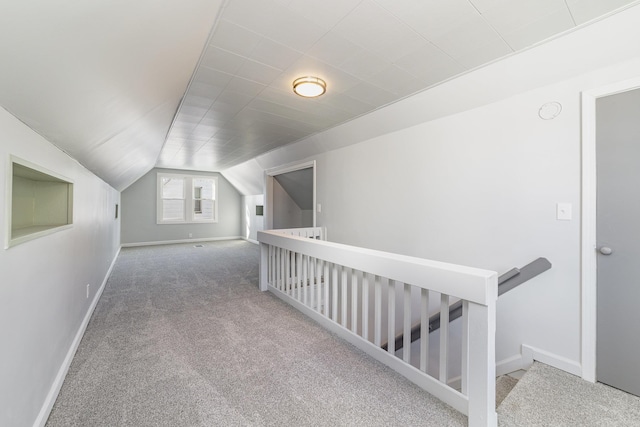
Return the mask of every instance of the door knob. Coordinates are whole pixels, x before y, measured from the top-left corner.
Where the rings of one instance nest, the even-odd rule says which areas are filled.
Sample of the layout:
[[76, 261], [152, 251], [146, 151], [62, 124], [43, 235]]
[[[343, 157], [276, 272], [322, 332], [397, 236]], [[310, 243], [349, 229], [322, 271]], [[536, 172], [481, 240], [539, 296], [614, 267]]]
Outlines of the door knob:
[[608, 255], [612, 254], [613, 250], [609, 247], [604, 246], [599, 249], [599, 252], [604, 255]]

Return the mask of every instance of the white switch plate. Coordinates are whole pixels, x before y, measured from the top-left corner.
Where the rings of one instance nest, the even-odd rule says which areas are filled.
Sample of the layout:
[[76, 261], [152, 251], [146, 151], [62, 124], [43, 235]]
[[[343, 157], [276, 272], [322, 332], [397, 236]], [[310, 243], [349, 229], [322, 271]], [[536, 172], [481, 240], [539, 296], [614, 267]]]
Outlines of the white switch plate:
[[320, 213], [321, 213], [322, 207], [320, 203], [318, 203], [317, 206], [317, 212]]
[[572, 205], [569, 203], [558, 203], [557, 206], [557, 220], [571, 220], [572, 218]]

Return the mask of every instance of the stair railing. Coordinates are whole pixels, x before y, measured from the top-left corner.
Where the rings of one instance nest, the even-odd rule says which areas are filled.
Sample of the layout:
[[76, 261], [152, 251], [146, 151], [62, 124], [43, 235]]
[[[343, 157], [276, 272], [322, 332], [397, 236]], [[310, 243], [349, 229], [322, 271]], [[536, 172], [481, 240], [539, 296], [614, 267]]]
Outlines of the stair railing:
[[[469, 426], [497, 426], [497, 417], [495, 411], [495, 342], [497, 286], [497, 273], [490, 271], [339, 244], [312, 238], [297, 236], [289, 230], [258, 231], [261, 248], [260, 275], [260, 289], [270, 291], [322, 325], [388, 366], [436, 397], [468, 416]], [[430, 375], [428, 339], [423, 339], [417, 353], [418, 367], [412, 366], [411, 346], [406, 341], [402, 359], [396, 356], [394, 346], [396, 316], [401, 319], [406, 340], [410, 338], [412, 314], [419, 315], [426, 337], [429, 320], [429, 300], [437, 298], [441, 310], [440, 357]], [[448, 385], [449, 363], [448, 352], [450, 337], [448, 332], [450, 299], [462, 299], [462, 362], [455, 368], [461, 371], [461, 391], [455, 389]], [[392, 343], [386, 351], [381, 348], [383, 337]], [[396, 305], [396, 293], [399, 299]]]
[[[541, 257], [520, 268], [514, 268], [499, 276], [498, 281], [498, 296], [499, 296], [511, 290], [525, 282], [550, 269], [553, 265], [545, 258]], [[458, 301], [450, 306], [449, 313], [449, 323], [462, 316], [462, 301]], [[439, 329], [441, 320], [439, 312], [429, 318], [429, 333]], [[411, 329], [411, 335], [410, 344], [421, 338], [421, 323], [415, 323]], [[395, 338], [395, 350], [397, 351], [403, 348], [404, 344], [404, 333], [398, 333]], [[384, 342], [381, 346], [385, 351], [388, 346], [388, 342]]]

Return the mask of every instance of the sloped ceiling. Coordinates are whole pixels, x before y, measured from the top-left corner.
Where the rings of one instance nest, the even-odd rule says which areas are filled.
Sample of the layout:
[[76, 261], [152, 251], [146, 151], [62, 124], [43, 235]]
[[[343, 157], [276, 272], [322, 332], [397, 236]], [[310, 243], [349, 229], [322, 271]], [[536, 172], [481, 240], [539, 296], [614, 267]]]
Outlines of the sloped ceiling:
[[[118, 189], [122, 190], [153, 167], [223, 171], [266, 152], [343, 123], [487, 63], [526, 48], [638, 1], [622, 0], [445, 0], [400, 1], [396, 0], [190, 0], [179, 2], [167, 0], [97, 0], [86, 2], [67, 0], [6, 0], [0, 6], [0, 105]], [[290, 85], [296, 77], [313, 74], [328, 81], [327, 93], [318, 99], [303, 99], [293, 94]]]
[[[377, 0], [229, 0], [224, 8], [157, 163], [164, 167], [222, 171], [264, 153], [330, 128], [497, 59], [526, 48], [545, 39], [575, 28], [606, 13], [634, 2], [627, 0], [425, 0], [418, 1]], [[303, 99], [292, 93], [292, 83], [298, 76], [317, 76], [327, 81], [327, 94], [315, 99]]]
[[170, 0], [96, 0], [88, 1], [66, 0], [6, 0], [0, 4], [0, 105], [117, 189], [121, 189], [132, 183], [154, 166], [176, 111], [217, 17], [221, 1], [209, 0], [191, 0], [178, 2]]

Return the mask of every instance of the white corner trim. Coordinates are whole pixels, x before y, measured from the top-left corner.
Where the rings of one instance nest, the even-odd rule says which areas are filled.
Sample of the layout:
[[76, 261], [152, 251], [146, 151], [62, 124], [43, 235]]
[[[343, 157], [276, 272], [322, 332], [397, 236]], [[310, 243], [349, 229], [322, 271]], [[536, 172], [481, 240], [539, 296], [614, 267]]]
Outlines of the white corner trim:
[[525, 366], [530, 366], [533, 362], [535, 360], [577, 376], [582, 376], [582, 367], [580, 363], [564, 357], [551, 353], [547, 351], [526, 345], [522, 345], [522, 358]]
[[514, 372], [520, 370], [528, 370], [535, 360], [577, 376], [582, 376], [582, 367], [580, 363], [544, 350], [527, 345], [521, 345], [521, 354], [517, 354], [496, 363], [496, 377]]
[[194, 243], [212, 241], [237, 240], [241, 240], [244, 238], [241, 236], [228, 236], [226, 237], [207, 238], [189, 239], [172, 240], [158, 241], [142, 242], [128, 243], [123, 243], [121, 246], [126, 248], [127, 247], [155, 246], [156, 245], [179, 244], [182, 243]]
[[523, 369], [527, 367], [524, 361], [522, 354], [517, 354], [513, 356], [496, 363], [496, 377], [508, 374]]
[[78, 330], [64, 360], [61, 365], [38, 415], [32, 427], [44, 427], [62, 386], [75, 354], [88, 325], [93, 313], [102, 294], [121, 250], [120, 246], [115, 255], [100, 287], [96, 293]]
[[596, 95], [590, 93], [582, 92], [582, 186], [581, 193], [582, 197], [581, 264], [581, 275], [582, 279], [581, 288], [581, 332], [581, 360], [583, 368], [582, 378], [591, 382], [595, 382], [596, 376], [596, 342], [597, 280], [596, 229], [596, 101]]
[[597, 258], [596, 249], [597, 245], [596, 214], [596, 102], [598, 98], [640, 88], [640, 78], [634, 78], [582, 92], [582, 144], [581, 148], [582, 156], [582, 213], [581, 220], [582, 224], [581, 237], [582, 244], [581, 251], [581, 291], [582, 296], [581, 305], [582, 312], [581, 325], [581, 360], [582, 370], [581, 375], [583, 379], [592, 382], [596, 382], [596, 373], [597, 289]]

